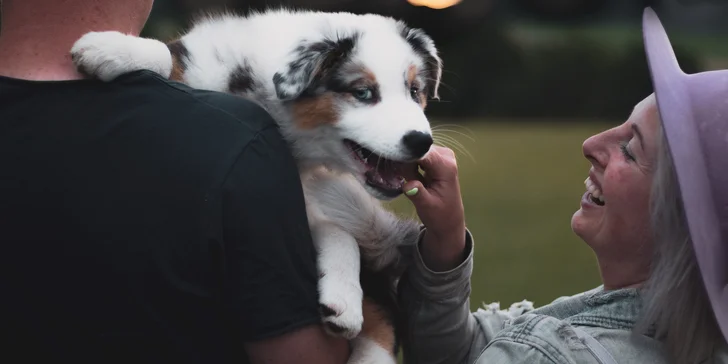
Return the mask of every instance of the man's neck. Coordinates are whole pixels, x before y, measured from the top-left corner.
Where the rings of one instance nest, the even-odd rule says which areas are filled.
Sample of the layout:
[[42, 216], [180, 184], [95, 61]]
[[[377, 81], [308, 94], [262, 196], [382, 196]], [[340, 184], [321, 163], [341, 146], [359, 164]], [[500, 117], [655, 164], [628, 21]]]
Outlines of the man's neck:
[[37, 38], [29, 37], [25, 39], [18, 37], [2, 36], [0, 40], [0, 75], [19, 79], [56, 81], [61, 80], [74, 80], [84, 78], [81, 74], [77, 72], [70, 56], [70, 50], [73, 43], [70, 39], [54, 39], [54, 42], [37, 42]]
[[31, 80], [46, 80], [50, 81], [83, 79], [83, 77], [75, 68], [70, 55], [70, 51], [74, 43], [84, 34], [90, 31], [98, 31], [115, 30], [129, 34], [138, 35], [139, 31], [132, 17], [117, 14], [115, 19], [111, 20], [101, 14], [91, 12], [86, 10], [86, 14], [70, 12], [71, 16], [64, 18], [50, 14], [35, 13], [33, 17], [27, 15], [23, 12], [16, 14], [3, 14], [2, 32], [0, 36], [0, 76]]

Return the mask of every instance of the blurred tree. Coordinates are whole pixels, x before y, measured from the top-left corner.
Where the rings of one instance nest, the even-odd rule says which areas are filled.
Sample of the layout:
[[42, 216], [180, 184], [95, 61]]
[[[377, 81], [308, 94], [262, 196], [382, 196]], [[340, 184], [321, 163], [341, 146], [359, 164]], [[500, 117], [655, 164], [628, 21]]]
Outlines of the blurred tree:
[[444, 68], [440, 95], [442, 101], [429, 103], [428, 114], [450, 117], [467, 117], [478, 116], [502, 109], [511, 101], [505, 97], [514, 93], [510, 90], [515, 88], [519, 79], [518, 73], [522, 70], [524, 57], [520, 49], [508, 39], [502, 28], [493, 22], [483, 22], [478, 26], [450, 41], [439, 45], [442, 58], [444, 59]]
[[205, 12], [234, 11], [245, 15], [250, 11], [283, 6], [291, 8], [312, 9], [332, 12], [337, 11], [345, 11], [359, 14], [368, 13], [375, 13], [402, 19], [412, 26], [425, 29], [438, 43], [447, 42], [456, 39], [472, 30], [487, 20], [497, 0], [464, 0], [459, 4], [446, 9], [438, 10], [422, 7], [413, 6], [405, 0], [370, 0], [366, 1], [344, 0], [208, 0], [204, 1], [194, 0], [157, 0], [150, 21], [150, 27], [145, 34], [152, 34], [156, 31], [153, 27], [155, 22], [174, 23], [181, 27], [185, 27], [193, 16]]
[[544, 19], [562, 21], [569, 21], [597, 14], [603, 10], [607, 4], [607, 0], [512, 0], [514, 4], [522, 12]]
[[[242, 13], [276, 6], [360, 13], [376, 13], [404, 20], [411, 26], [422, 28], [434, 39], [444, 60], [443, 84], [441, 88], [441, 102], [431, 102], [427, 113], [435, 116], [466, 118], [489, 118], [496, 117], [545, 119], [554, 118], [576, 120], [614, 118], [620, 120], [628, 115], [635, 103], [651, 92], [651, 84], [646, 66], [641, 36], [604, 43], [605, 38], [594, 38], [575, 29], [571, 31], [562, 29], [555, 39], [527, 36], [527, 43], [521, 35], [516, 39], [511, 31], [527, 13], [530, 18], [563, 24], [567, 21], [555, 19], [577, 19], [582, 23], [608, 12], [637, 31], [643, 7], [642, 0], [510, 0], [465, 0], [454, 6], [440, 10], [413, 6], [405, 0], [277, 0], [157, 0], [149, 23], [144, 35], [168, 39], [187, 26], [190, 19], [201, 12], [230, 10]], [[696, 56], [685, 52], [676, 38], [674, 45], [686, 73], [699, 70]]]

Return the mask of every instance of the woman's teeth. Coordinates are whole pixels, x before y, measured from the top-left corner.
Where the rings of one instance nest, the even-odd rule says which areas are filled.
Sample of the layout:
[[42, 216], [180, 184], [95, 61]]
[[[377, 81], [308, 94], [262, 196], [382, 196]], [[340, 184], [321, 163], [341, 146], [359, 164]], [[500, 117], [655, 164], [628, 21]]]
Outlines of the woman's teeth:
[[597, 201], [602, 205], [604, 204], [604, 199], [602, 195], [602, 191], [592, 182], [590, 178], [587, 178], [584, 182], [588, 191], [593, 199]]

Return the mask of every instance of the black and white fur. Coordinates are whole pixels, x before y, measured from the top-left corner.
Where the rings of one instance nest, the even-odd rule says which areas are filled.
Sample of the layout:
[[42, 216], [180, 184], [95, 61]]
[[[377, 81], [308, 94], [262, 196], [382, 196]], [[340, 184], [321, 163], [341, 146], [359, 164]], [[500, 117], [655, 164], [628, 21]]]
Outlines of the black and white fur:
[[[383, 273], [402, 266], [401, 247], [415, 245], [421, 230], [417, 221], [401, 219], [382, 207], [380, 202], [400, 195], [402, 181], [396, 175], [411, 176], [416, 172], [416, 161], [427, 153], [432, 142], [432, 133], [424, 109], [428, 98], [437, 98], [442, 65], [433, 41], [423, 32], [388, 17], [280, 9], [251, 14], [245, 17], [228, 14], [201, 18], [179, 39], [168, 44], [115, 32], [93, 32], [85, 35], [75, 43], [71, 51], [76, 67], [90, 75], [106, 82], [128, 72], [147, 69], [196, 88], [232, 93], [255, 100], [273, 116], [292, 149], [300, 168], [311, 229], [318, 252], [319, 286], [323, 319], [331, 333], [353, 340], [352, 363], [395, 363], [395, 339], [381, 338], [381, 325], [393, 326], [392, 322], [368, 322], [386, 317], [391, 307], [383, 302], [385, 296], [367, 291], [392, 288], [372, 285], [362, 287], [366, 274], [369, 282], [393, 283], [379, 279]], [[373, 310], [383, 315], [372, 315]]]

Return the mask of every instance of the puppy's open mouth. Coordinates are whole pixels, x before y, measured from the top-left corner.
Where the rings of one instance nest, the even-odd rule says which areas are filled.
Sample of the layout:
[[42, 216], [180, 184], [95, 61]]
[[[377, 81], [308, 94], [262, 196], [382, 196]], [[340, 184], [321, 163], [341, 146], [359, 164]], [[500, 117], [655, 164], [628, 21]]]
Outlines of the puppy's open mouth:
[[365, 169], [366, 184], [375, 189], [384, 195], [392, 198], [402, 194], [402, 188], [407, 179], [412, 179], [416, 178], [418, 165], [414, 162], [404, 162], [387, 159], [376, 154], [370, 150], [355, 142], [347, 139], [344, 143], [350, 151], [354, 159], [360, 163]]

